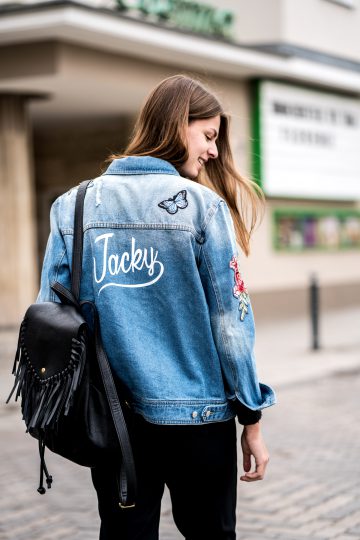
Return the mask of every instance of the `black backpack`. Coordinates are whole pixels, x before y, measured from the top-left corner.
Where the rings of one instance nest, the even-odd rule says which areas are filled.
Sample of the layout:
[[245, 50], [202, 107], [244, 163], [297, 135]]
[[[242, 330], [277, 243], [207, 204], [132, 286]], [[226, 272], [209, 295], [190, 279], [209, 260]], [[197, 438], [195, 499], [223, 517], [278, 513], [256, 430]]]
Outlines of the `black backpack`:
[[[43, 478], [45, 473], [47, 487], [51, 488], [52, 478], [48, 472], [44, 459], [45, 447], [69, 460], [84, 466], [93, 467], [105, 459], [121, 454], [121, 463], [119, 487], [119, 506], [126, 508], [134, 506], [136, 491], [136, 480], [134, 462], [127, 428], [109, 363], [102, 345], [98, 313], [95, 305], [88, 301], [79, 302], [83, 244], [83, 213], [84, 201], [89, 181], [84, 181], [79, 185], [75, 207], [73, 252], [72, 263], [71, 291], [55, 281], [51, 286], [61, 302], [46, 302], [32, 304], [27, 310], [20, 327], [18, 345], [13, 370], [15, 383], [6, 403], [16, 390], [15, 401], [21, 395], [21, 411], [29, 434], [38, 439], [41, 464], [39, 493], [44, 494]], [[83, 314], [85, 305], [92, 312], [93, 320], [90, 326]]]

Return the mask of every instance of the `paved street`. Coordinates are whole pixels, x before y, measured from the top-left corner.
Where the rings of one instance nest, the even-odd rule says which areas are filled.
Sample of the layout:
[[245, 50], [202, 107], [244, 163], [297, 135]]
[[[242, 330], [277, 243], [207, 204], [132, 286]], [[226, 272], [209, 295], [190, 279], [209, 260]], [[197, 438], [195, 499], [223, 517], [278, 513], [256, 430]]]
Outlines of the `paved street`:
[[[263, 429], [271, 457], [266, 480], [252, 484], [240, 482], [238, 493], [238, 540], [329, 540], [360, 540], [360, 424], [359, 420], [360, 400], [360, 379], [359, 342], [348, 337], [347, 343], [332, 348], [328, 355], [338, 354], [338, 369], [333, 361], [333, 371], [306, 378], [304, 373], [300, 383], [289, 378], [277, 387], [278, 405], [264, 412]], [[1, 446], [0, 479], [1, 500], [0, 505], [0, 540], [96, 540], [98, 533], [98, 521], [95, 497], [90, 482], [88, 471], [48, 453], [48, 466], [55, 479], [53, 489], [42, 497], [36, 493], [39, 463], [36, 442], [26, 435], [15, 404], [5, 407], [0, 405], [0, 434]], [[160, 540], [178, 540], [182, 538], [173, 524], [168, 496], [163, 505]], [[3, 393], [6, 378], [1, 366], [2, 381], [0, 389]], [[317, 353], [313, 353], [312, 362], [317, 363]], [[258, 336], [266, 334], [265, 328], [263, 333], [258, 328]], [[352, 363], [346, 356], [352, 354]], [[259, 343], [260, 352], [264, 344]]]

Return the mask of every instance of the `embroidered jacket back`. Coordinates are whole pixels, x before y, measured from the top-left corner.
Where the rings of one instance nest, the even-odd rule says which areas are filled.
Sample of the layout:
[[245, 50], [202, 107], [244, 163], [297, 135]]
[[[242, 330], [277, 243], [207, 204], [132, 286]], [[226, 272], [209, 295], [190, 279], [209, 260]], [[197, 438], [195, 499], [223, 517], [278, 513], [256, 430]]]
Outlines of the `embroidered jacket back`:
[[[130, 157], [113, 161], [105, 173], [91, 182], [85, 199], [83, 275], [80, 298], [95, 301], [99, 311], [103, 341], [112, 366], [122, 383], [133, 408], [151, 422], [171, 424], [189, 424], [226, 420], [236, 415], [236, 401], [255, 411], [274, 404], [275, 396], [271, 388], [258, 382], [253, 352], [254, 338], [254, 322], [250, 299], [240, 272], [233, 223], [226, 203], [213, 191], [179, 175], [172, 165], [162, 160], [150, 157]], [[51, 231], [45, 256], [38, 301], [55, 300], [50, 288], [51, 281], [58, 280], [69, 288], [73, 235], [73, 223], [76, 189], [72, 189], [54, 202], [51, 214]]]

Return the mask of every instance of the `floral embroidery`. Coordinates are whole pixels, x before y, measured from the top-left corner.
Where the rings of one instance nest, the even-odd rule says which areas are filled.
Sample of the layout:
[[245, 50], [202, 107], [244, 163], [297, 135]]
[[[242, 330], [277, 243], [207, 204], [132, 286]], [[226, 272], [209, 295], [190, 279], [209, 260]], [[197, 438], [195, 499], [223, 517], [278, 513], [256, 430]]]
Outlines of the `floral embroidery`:
[[188, 206], [188, 202], [186, 198], [187, 193], [186, 190], [182, 190], [172, 197], [163, 201], [158, 204], [159, 207], [165, 209], [168, 213], [173, 214], [177, 212], [179, 208], [184, 209]]
[[248, 307], [250, 300], [248, 293], [243, 280], [242, 280], [240, 272], [238, 268], [238, 263], [237, 258], [234, 254], [230, 262], [230, 266], [234, 271], [235, 286], [233, 288], [233, 294], [235, 298], [239, 299], [239, 309], [241, 312], [240, 320], [243, 321], [245, 316], [248, 312]]

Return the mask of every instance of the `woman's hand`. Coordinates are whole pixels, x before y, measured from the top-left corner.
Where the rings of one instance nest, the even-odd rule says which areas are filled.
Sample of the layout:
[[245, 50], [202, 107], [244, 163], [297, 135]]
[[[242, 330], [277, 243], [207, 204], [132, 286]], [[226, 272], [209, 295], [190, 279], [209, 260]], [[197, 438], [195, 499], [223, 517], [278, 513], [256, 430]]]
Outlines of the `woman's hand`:
[[[241, 438], [241, 443], [243, 454], [243, 467], [246, 475], [241, 476], [239, 480], [250, 482], [264, 479], [266, 467], [269, 461], [269, 454], [262, 436], [260, 426], [260, 421], [255, 424], [244, 426]], [[251, 456], [254, 456], [255, 462], [255, 471], [250, 473], [251, 466]]]

